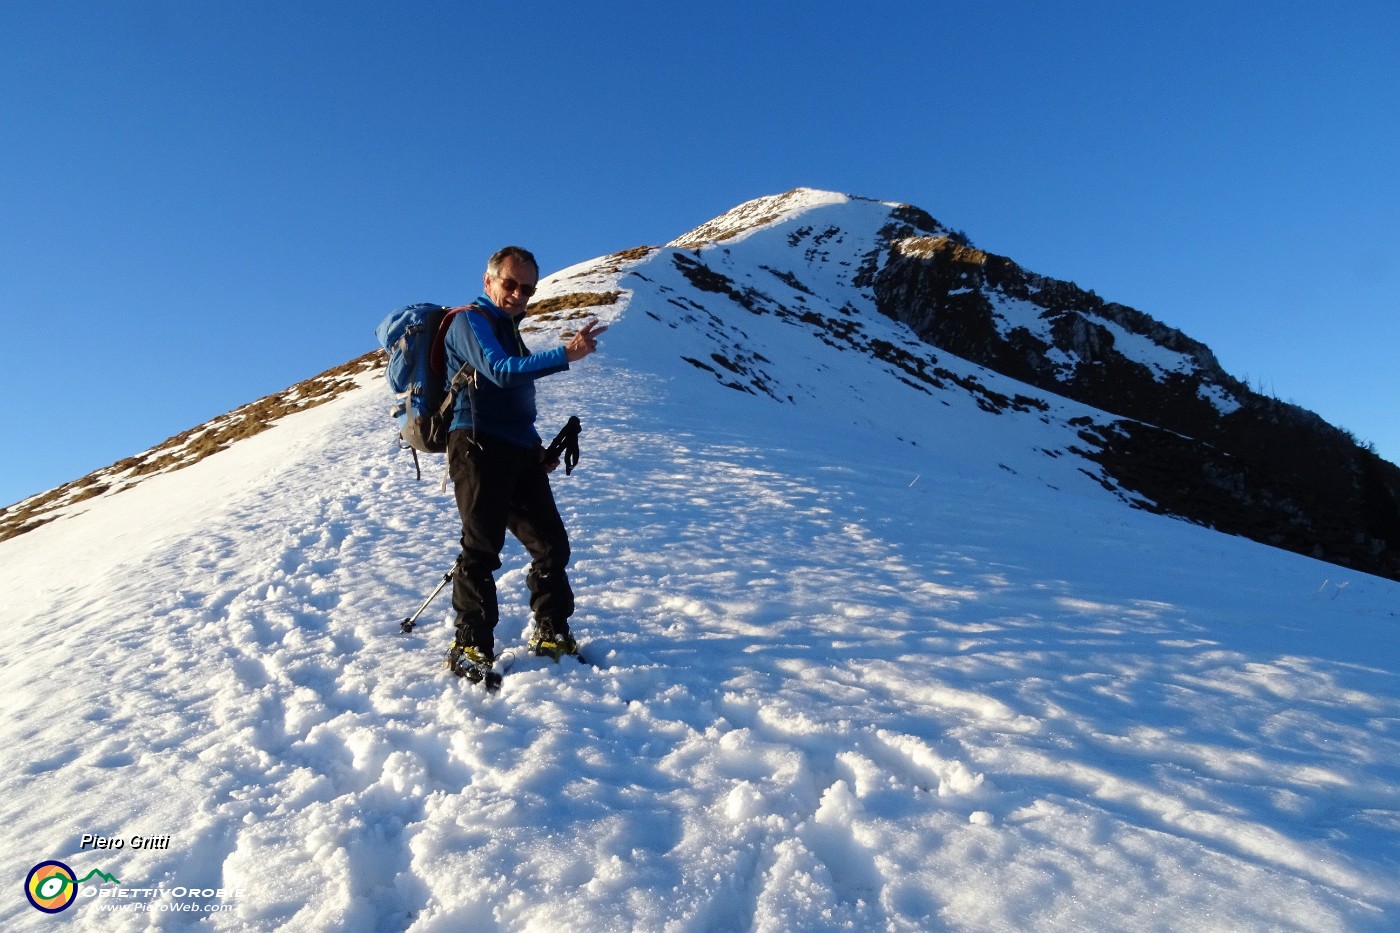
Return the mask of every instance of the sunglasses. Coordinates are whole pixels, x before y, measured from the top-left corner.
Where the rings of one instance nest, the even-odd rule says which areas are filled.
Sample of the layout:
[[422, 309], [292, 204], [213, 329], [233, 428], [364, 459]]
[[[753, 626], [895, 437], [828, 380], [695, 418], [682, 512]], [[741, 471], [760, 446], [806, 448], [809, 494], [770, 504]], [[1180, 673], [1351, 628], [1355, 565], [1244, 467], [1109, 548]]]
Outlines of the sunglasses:
[[518, 282], [512, 278], [505, 277], [493, 276], [507, 294], [518, 292], [527, 298], [533, 296], [537, 290], [535, 285]]

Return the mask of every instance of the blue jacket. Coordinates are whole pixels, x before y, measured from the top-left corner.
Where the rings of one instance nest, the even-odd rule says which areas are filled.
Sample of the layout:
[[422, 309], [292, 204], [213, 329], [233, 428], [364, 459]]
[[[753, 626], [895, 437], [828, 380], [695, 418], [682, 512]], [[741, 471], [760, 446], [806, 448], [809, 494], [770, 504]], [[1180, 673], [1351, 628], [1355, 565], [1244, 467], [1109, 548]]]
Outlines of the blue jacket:
[[473, 302], [479, 310], [467, 310], [456, 314], [444, 338], [448, 378], [467, 362], [477, 373], [474, 393], [465, 388], [456, 396], [450, 430], [474, 429], [524, 447], [533, 447], [542, 442], [534, 426], [537, 413], [534, 380], [566, 370], [570, 367], [563, 346], [539, 353], [530, 353], [521, 338], [517, 321], [483, 295]]

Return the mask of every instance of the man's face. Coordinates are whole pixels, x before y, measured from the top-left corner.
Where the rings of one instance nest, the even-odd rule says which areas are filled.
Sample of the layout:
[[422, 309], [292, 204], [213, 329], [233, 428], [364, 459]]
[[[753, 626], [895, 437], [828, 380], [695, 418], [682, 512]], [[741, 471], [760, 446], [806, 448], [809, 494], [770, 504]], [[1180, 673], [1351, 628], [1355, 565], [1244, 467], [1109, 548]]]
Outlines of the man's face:
[[537, 272], [530, 263], [522, 261], [513, 256], [508, 256], [501, 265], [499, 273], [493, 276], [488, 272], [484, 277], [484, 290], [488, 298], [500, 308], [516, 318], [523, 315], [530, 298], [534, 293], [538, 278]]

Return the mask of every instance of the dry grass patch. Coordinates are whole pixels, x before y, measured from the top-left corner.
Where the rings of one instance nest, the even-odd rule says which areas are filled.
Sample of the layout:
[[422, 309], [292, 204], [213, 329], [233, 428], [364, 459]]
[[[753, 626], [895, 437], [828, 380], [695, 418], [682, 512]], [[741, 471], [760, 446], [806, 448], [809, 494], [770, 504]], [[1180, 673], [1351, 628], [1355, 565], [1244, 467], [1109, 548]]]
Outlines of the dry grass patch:
[[[617, 290], [606, 292], [576, 292], [542, 300], [530, 306], [529, 317], [548, 320], [585, 316], [586, 309], [613, 305], [620, 299], [623, 293]], [[573, 315], [567, 312], [580, 312]]]

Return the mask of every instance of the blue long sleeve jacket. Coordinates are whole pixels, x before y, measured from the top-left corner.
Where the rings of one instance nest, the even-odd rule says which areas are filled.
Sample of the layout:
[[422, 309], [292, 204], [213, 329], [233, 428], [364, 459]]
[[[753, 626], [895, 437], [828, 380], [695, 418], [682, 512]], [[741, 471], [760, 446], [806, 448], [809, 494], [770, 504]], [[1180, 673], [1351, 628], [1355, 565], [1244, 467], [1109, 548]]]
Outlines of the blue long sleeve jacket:
[[534, 447], [541, 441], [534, 424], [536, 418], [535, 379], [568, 370], [569, 364], [563, 345], [547, 351], [532, 354], [521, 339], [518, 322], [483, 295], [473, 302], [480, 311], [462, 311], [455, 316], [444, 338], [448, 378], [466, 362], [477, 372], [474, 392], [465, 388], [456, 396], [450, 429], [474, 429], [524, 447]]

